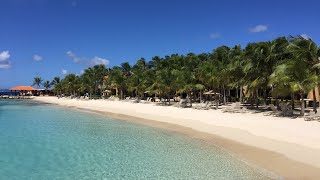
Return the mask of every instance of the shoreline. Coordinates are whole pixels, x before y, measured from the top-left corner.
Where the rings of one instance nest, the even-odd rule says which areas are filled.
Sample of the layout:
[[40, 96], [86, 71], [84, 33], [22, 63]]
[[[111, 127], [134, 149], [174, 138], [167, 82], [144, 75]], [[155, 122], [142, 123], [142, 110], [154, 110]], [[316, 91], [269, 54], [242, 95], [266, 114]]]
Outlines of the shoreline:
[[[148, 108], [153, 111], [142, 112], [138, 111], [140, 105], [124, 102], [120, 102], [100, 100], [83, 101], [79, 100], [63, 99], [58, 99], [55, 97], [38, 97], [33, 100], [52, 104], [72, 108], [91, 113], [96, 113], [110, 117], [118, 120], [122, 120], [145, 125], [168, 130], [188, 136], [222, 148], [244, 161], [262, 168], [286, 179], [320, 179], [320, 159], [318, 155], [320, 152], [316, 145], [314, 148], [299, 144], [267, 138], [262, 136], [248, 132], [240, 128], [223, 126], [215, 124], [206, 124], [201, 121], [200, 118], [193, 120], [186, 119], [181, 117], [175, 117], [174, 115], [160, 116], [164, 110], [175, 111], [181, 111], [182, 115], [188, 115], [182, 113], [186, 110], [194, 111], [198, 114], [205, 114], [209, 111], [203, 111], [187, 109], [182, 109], [171, 107], [165, 107], [153, 106], [149, 104], [140, 104], [144, 107]], [[233, 121], [239, 121], [238, 117], [245, 116], [242, 114], [230, 114], [234, 116]], [[281, 118], [272, 117], [281, 122]], [[212, 114], [219, 112], [212, 110]], [[121, 105], [121, 108], [114, 105]], [[319, 141], [314, 141], [314, 143], [319, 143]], [[150, 117], [151, 114], [155, 117]], [[309, 122], [303, 122], [308, 124]], [[271, 148], [265, 148], [266, 146]]]

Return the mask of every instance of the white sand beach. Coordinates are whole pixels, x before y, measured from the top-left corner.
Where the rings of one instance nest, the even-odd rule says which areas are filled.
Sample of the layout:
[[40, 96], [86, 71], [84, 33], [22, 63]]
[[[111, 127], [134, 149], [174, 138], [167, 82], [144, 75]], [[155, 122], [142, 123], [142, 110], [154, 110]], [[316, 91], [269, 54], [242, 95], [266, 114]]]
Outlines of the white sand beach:
[[[181, 108], [161, 106], [156, 106], [152, 104], [134, 103], [119, 101], [97, 100], [81, 100], [52, 97], [36, 97], [36, 101], [89, 110], [124, 115], [144, 119], [150, 122], [162, 122], [182, 126], [190, 129], [189, 134], [200, 132], [217, 136], [229, 140], [235, 143], [228, 143], [225, 140], [215, 143], [232, 152], [239, 153], [243, 157], [250, 160], [267, 169], [280, 174], [290, 179], [312, 179], [320, 178], [320, 122], [315, 121], [307, 122], [302, 118], [293, 118], [265, 116], [261, 113], [224, 113], [220, 110], [197, 110], [189, 108]], [[243, 145], [238, 147], [237, 143]], [[259, 150], [251, 150], [255, 148]], [[265, 153], [260, 152], [265, 151]]]

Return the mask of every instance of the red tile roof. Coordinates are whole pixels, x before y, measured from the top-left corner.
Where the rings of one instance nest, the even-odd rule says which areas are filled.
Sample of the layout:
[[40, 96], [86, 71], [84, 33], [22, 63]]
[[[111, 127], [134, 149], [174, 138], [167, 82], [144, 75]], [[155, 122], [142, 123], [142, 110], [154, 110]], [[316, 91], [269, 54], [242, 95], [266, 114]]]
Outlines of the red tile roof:
[[17, 86], [15, 87], [10, 89], [10, 90], [23, 91], [28, 91], [39, 90], [30, 86]]

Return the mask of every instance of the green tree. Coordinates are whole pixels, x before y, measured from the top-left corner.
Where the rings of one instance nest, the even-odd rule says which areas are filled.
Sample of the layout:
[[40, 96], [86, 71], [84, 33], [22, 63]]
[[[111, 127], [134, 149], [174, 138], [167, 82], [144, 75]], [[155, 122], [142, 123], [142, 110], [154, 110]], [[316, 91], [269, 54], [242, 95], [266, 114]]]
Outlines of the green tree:
[[35, 77], [33, 81], [32, 87], [33, 86], [35, 86], [36, 85], [39, 89], [40, 87], [41, 86], [43, 81], [41, 77]]
[[48, 90], [52, 85], [53, 84], [49, 81], [45, 81], [43, 84], [43, 85], [45, 88], [46, 94], [48, 94]]
[[51, 83], [54, 87], [53, 91], [57, 93], [55, 94], [61, 95], [62, 87], [62, 85], [60, 77], [57, 76], [56, 78], [55, 76]]
[[[320, 55], [320, 51], [316, 43], [309, 38], [305, 38], [301, 36], [297, 36], [299, 37], [290, 37], [290, 43], [288, 47], [288, 51], [292, 54], [294, 58], [301, 60], [308, 64], [307, 65], [306, 69], [307, 68], [311, 71], [312, 75], [312, 76], [316, 76], [319, 77], [320, 75], [320, 70], [319, 72], [320, 66], [320, 61], [319, 57]], [[313, 92], [313, 109], [316, 113], [316, 96], [315, 87], [318, 86], [319, 88], [319, 83], [318, 79], [316, 79], [315, 86], [312, 88]]]

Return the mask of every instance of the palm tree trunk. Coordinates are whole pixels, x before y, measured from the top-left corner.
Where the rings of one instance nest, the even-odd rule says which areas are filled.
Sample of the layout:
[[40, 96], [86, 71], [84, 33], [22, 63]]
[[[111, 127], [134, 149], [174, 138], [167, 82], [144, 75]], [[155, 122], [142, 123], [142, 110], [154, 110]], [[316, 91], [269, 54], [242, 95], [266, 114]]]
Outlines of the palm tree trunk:
[[256, 107], [258, 110], [259, 102], [259, 92], [257, 88], [256, 92], [256, 96], [255, 94], [256, 98]]
[[243, 100], [243, 88], [244, 87], [240, 86], [240, 101], [242, 104]]
[[223, 96], [224, 104], [225, 106], [226, 104], [226, 91], [223, 85], [223, 94], [224, 98]]
[[253, 110], [254, 106], [254, 93], [252, 92], [251, 91], [249, 99], [250, 101], [250, 106]]
[[199, 94], [200, 100], [200, 104], [202, 101], [202, 93], [201, 89]]
[[317, 112], [316, 99], [316, 92], [314, 87], [313, 90], [313, 110], [316, 114]]
[[304, 96], [303, 98], [304, 93], [300, 93], [301, 99], [301, 110], [300, 115], [303, 116], [304, 116], [305, 110]]
[[267, 104], [267, 89], [264, 89], [263, 93], [264, 99], [264, 103]]
[[291, 92], [291, 102], [292, 110], [293, 110], [295, 105], [294, 102], [295, 98], [294, 100], [294, 94], [295, 93]]
[[219, 105], [219, 101], [218, 100], [216, 92], [214, 95], [215, 97], [216, 105], [216, 109], [218, 109]]
[[123, 93], [123, 89], [121, 88], [120, 92], [121, 91], [120, 99], [122, 100], [124, 95]]
[[187, 95], [188, 101], [190, 102], [190, 106], [192, 106], [191, 94], [190, 91]]
[[239, 90], [237, 86], [236, 88], [236, 98], [238, 101], [239, 97]]

